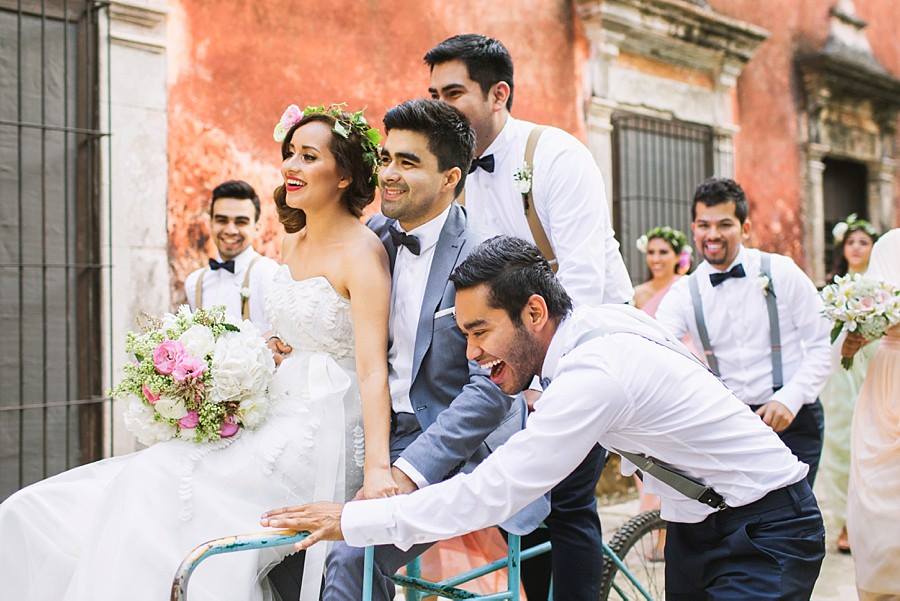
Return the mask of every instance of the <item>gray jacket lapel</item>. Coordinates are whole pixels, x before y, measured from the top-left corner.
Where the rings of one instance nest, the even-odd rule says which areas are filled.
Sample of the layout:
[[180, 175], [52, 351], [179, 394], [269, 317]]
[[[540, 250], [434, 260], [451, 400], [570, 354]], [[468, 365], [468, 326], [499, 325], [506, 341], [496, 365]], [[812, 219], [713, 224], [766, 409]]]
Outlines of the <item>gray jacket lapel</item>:
[[411, 380], [415, 381], [425, 355], [431, 344], [434, 324], [434, 315], [442, 298], [452, 271], [455, 266], [464, 241], [463, 233], [465, 232], [466, 218], [464, 210], [454, 203], [451, 207], [447, 220], [438, 239], [427, 282], [416, 333]]

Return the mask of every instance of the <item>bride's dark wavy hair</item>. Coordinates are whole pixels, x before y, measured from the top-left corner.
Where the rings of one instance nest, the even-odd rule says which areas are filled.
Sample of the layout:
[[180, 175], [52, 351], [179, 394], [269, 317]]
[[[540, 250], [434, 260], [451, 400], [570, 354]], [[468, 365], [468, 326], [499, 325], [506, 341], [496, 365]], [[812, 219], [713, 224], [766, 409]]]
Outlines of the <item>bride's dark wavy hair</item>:
[[[364, 147], [362, 137], [352, 130], [346, 138], [334, 133], [335, 118], [325, 113], [315, 113], [306, 116], [289, 130], [281, 145], [282, 160], [286, 160], [291, 153], [290, 144], [296, 130], [306, 124], [317, 121], [324, 123], [333, 129], [329, 149], [334, 156], [338, 168], [343, 175], [351, 179], [351, 183], [342, 193], [340, 201], [351, 214], [357, 217], [361, 216], [364, 208], [375, 199], [375, 187], [372, 176], [372, 167], [367, 162], [364, 156]], [[288, 206], [286, 202], [286, 192], [284, 183], [276, 188], [273, 195], [279, 219], [287, 233], [294, 233], [306, 226], [306, 216], [303, 210]], [[342, 116], [349, 121], [350, 115], [346, 114]]]

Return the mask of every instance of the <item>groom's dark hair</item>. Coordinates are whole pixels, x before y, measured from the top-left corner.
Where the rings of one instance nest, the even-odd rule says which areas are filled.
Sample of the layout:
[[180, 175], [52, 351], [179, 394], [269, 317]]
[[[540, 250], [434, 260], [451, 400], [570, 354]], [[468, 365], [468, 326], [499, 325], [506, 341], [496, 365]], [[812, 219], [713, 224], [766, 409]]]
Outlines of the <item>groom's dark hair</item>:
[[456, 198], [464, 190], [466, 177], [473, 159], [475, 143], [475, 134], [464, 114], [445, 102], [428, 99], [417, 99], [407, 101], [388, 110], [383, 121], [387, 133], [394, 129], [412, 131], [424, 135], [428, 141], [428, 149], [437, 157], [438, 167], [442, 172], [457, 166], [461, 171], [461, 177], [454, 191]]
[[534, 293], [544, 298], [551, 318], [562, 319], [570, 313], [573, 307], [572, 301], [553, 272], [549, 263], [541, 254], [537, 247], [526, 241], [515, 237], [502, 235], [493, 237], [481, 243], [455, 270], [450, 278], [458, 290], [472, 288], [485, 283], [490, 289], [489, 302], [491, 307], [503, 309], [508, 313], [514, 324], [521, 325], [521, 311]]
[[493, 84], [504, 80], [511, 89], [506, 104], [507, 110], [511, 110], [514, 90], [513, 63], [508, 50], [500, 41], [480, 34], [469, 33], [456, 35], [444, 40], [425, 54], [424, 61], [432, 70], [437, 65], [456, 60], [462, 61], [465, 65], [470, 79], [478, 83], [486, 98]]

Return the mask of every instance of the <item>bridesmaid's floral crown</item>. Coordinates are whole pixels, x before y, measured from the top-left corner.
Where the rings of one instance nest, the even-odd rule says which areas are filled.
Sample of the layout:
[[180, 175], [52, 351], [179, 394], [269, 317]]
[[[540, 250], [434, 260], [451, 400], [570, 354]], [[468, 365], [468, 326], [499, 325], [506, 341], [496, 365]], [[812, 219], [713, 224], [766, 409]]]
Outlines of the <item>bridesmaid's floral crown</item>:
[[643, 254], [647, 253], [649, 241], [655, 238], [661, 238], [671, 245], [675, 251], [679, 256], [679, 266], [683, 267], [690, 266], [691, 255], [693, 251], [688, 242], [686, 235], [682, 232], [669, 226], [658, 226], [649, 230], [636, 241], [636, 247]]
[[302, 110], [296, 105], [292, 104], [286, 108], [274, 129], [273, 136], [274, 140], [280, 143], [284, 141], [290, 129], [307, 116], [319, 114], [327, 116], [334, 120], [333, 132], [343, 138], [348, 139], [352, 133], [356, 133], [360, 138], [363, 150], [363, 159], [371, 169], [372, 175], [372, 185], [377, 185], [377, 171], [379, 164], [381, 133], [369, 125], [362, 110], [350, 113], [344, 111], [345, 103], [337, 104], [313, 106], [308, 106]]
[[835, 244], [841, 244], [848, 233], [857, 230], [862, 230], [874, 240], [878, 238], [878, 233], [872, 224], [868, 221], [864, 219], [859, 219], [856, 213], [852, 213], [843, 221], [839, 222], [833, 227], [832, 232]]

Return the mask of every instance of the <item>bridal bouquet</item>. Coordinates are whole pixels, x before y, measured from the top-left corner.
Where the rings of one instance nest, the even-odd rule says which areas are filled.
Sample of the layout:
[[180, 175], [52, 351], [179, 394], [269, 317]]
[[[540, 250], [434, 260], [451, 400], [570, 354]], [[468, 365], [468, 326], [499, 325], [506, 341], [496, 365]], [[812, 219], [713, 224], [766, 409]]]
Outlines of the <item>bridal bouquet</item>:
[[109, 393], [115, 398], [125, 399], [129, 403], [124, 416], [126, 427], [144, 444], [149, 445], [176, 437], [200, 443], [233, 437], [242, 428], [254, 428], [262, 422], [268, 409], [267, 391], [275, 369], [274, 361], [257, 328], [247, 320], [238, 326], [226, 321], [224, 306], [192, 311], [185, 305], [175, 315], [166, 314], [162, 320], [150, 319], [140, 332], [128, 332], [126, 339], [126, 351], [134, 355], [135, 361], [124, 366], [124, 379]]
[[[860, 274], [849, 274], [842, 277], [836, 276], [833, 283], [825, 287], [820, 293], [824, 304], [824, 314], [835, 323], [831, 333], [831, 343], [835, 341], [842, 331], [857, 332], [867, 339], [872, 340], [883, 336], [886, 330], [900, 322], [900, 289], [888, 283], [866, 277]], [[847, 370], [852, 366], [853, 358], [842, 358], [842, 364]]]

